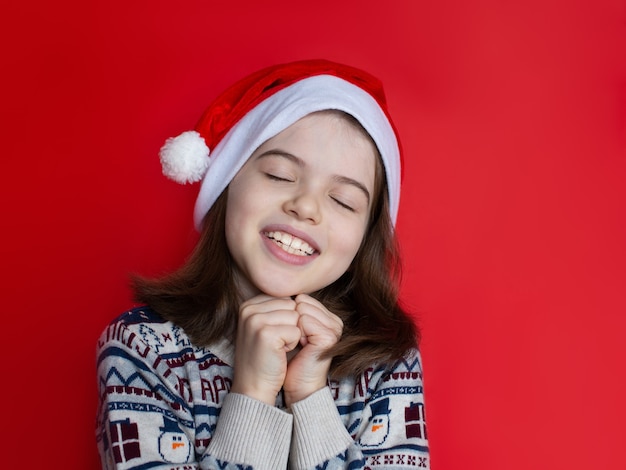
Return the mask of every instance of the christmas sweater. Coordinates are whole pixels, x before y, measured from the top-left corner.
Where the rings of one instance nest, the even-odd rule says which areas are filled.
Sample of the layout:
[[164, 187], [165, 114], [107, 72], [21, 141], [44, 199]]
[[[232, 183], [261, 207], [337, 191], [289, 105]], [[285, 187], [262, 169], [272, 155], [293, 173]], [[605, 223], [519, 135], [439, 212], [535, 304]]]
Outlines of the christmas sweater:
[[301, 469], [426, 469], [430, 467], [424, 410], [421, 360], [418, 350], [413, 350], [391, 367], [371, 368], [357, 377], [329, 381], [327, 387], [285, 409], [280, 393], [274, 407], [242, 395], [229, 392], [233, 374], [234, 347], [227, 339], [208, 347], [195, 347], [181, 328], [163, 319], [146, 306], [127, 312], [112, 322], [101, 335], [97, 349], [97, 365], [99, 388], [99, 407], [96, 428], [97, 442], [103, 469], [221, 469], [260, 470]]

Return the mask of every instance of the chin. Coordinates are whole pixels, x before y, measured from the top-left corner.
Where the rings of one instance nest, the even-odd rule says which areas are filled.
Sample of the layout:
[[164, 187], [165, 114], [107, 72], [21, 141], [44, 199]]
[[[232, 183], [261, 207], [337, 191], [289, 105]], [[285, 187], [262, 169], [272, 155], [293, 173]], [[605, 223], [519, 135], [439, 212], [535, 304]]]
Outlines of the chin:
[[304, 293], [300, 291], [287, 289], [260, 289], [261, 292], [267, 295], [278, 298], [294, 297], [299, 294]]
[[273, 286], [257, 286], [258, 290], [264, 294], [274, 297], [279, 298], [294, 297], [300, 294], [309, 294], [314, 291], [302, 287], [292, 286], [281, 287]]

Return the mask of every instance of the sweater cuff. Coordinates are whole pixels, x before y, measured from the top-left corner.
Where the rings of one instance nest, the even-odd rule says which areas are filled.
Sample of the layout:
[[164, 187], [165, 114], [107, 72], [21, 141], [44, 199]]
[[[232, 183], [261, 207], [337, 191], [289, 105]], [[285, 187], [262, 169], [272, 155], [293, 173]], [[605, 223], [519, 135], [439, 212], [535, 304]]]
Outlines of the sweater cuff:
[[215, 458], [221, 461], [249, 465], [256, 469], [274, 470], [280, 468], [286, 468], [290, 444], [290, 437], [293, 419], [291, 415], [279, 409], [241, 394], [229, 393], [225, 398], [220, 413], [214, 434], [206, 451]]
[[354, 442], [341, 419], [333, 399], [329, 388], [325, 387], [306, 398], [293, 404], [291, 408], [294, 421], [291, 451], [291, 467], [297, 469], [312, 468], [344, 452]]

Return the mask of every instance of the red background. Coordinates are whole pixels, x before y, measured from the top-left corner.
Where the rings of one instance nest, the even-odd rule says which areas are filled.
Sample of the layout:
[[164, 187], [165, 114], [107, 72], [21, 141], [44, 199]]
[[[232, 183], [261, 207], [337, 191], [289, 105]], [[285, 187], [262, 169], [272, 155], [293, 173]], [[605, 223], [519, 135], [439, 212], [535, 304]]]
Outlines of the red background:
[[178, 266], [194, 241], [191, 214], [196, 187], [174, 185], [161, 176], [156, 154], [164, 139], [191, 127], [212, 98], [236, 79], [263, 66], [289, 60], [323, 57], [363, 67], [383, 79], [404, 146], [406, 165], [398, 229], [405, 256], [404, 298], [422, 324], [427, 407], [433, 469], [626, 469], [625, 430], [626, 236], [626, 4], [621, 0], [503, 2], [499, 0], [254, 2], [108, 0], [47, 2], [4, 2], [0, 22], [2, 57], [2, 205], [3, 337], [2, 344], [3, 466], [27, 468], [51, 464], [69, 469], [97, 468], [93, 421], [96, 404], [94, 342], [107, 321], [130, 306], [127, 273], [157, 274]]

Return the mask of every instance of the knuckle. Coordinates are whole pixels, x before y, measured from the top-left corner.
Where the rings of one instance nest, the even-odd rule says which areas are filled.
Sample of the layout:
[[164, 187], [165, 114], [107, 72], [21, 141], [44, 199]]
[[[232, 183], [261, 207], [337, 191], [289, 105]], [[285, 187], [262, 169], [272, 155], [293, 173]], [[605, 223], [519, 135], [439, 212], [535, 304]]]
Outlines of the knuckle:
[[241, 318], [247, 318], [254, 313], [255, 309], [254, 310], [254, 305], [255, 304], [245, 303], [240, 306], [239, 312]]
[[274, 338], [276, 336], [267, 328], [261, 328], [257, 330], [256, 331], [256, 335], [262, 342], [266, 342], [269, 340]]
[[246, 318], [246, 325], [250, 328], [254, 330], [257, 330], [262, 328], [265, 323], [264, 319], [262, 314], [252, 314], [247, 317]]

